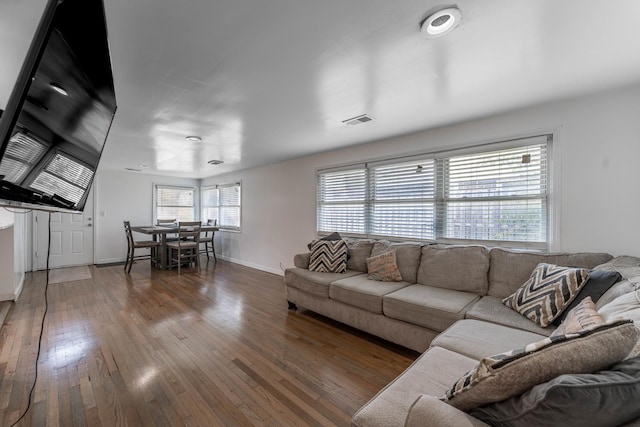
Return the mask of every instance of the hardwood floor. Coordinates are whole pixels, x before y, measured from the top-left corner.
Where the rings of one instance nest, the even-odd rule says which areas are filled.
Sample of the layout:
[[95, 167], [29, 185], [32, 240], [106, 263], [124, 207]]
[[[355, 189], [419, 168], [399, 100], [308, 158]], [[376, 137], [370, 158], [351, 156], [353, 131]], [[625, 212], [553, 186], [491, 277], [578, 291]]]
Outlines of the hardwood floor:
[[[282, 277], [222, 261], [201, 264], [203, 270], [183, 269], [181, 273], [151, 270], [147, 262], [136, 263], [127, 277], [121, 266], [90, 267], [92, 279], [50, 284], [48, 291], [48, 311], [44, 325], [38, 376], [30, 410], [18, 426], [216, 426], [272, 425], [276, 426], [347, 425], [353, 413], [407, 367], [419, 355], [307, 311], [287, 311]], [[26, 407], [35, 372], [34, 366], [45, 303], [46, 272], [29, 273], [23, 292], [11, 310], [0, 333], [0, 425], [9, 426], [18, 419]]]

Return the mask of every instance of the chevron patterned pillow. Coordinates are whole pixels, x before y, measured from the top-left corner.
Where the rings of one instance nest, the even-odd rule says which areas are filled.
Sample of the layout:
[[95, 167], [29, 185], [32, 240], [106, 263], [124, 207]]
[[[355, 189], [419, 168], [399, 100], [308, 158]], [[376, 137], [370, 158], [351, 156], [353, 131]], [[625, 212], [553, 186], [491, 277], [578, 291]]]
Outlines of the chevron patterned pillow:
[[541, 263], [536, 266], [528, 280], [513, 294], [502, 301], [506, 306], [516, 311], [543, 327], [547, 326], [555, 319], [562, 314], [563, 310], [569, 305], [587, 282], [589, 275], [589, 269], [563, 267], [551, 264]]
[[309, 266], [309, 271], [319, 272], [342, 273], [346, 273], [348, 246], [344, 240], [317, 240], [312, 242]]

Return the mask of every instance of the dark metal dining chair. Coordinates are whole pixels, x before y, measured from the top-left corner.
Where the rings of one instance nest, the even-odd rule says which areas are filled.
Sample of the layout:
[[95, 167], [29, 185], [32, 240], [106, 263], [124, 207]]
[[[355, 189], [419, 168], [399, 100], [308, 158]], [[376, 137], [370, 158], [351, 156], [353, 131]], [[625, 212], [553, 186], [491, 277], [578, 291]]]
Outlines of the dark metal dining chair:
[[[134, 240], [133, 235], [129, 221], [123, 221], [127, 240], [127, 254], [124, 267], [124, 269], [128, 275], [135, 260], [150, 259], [152, 266], [156, 266], [158, 261], [157, 260], [158, 250], [160, 243], [154, 240], [148, 241], [138, 241]], [[150, 253], [146, 254], [135, 255], [136, 249], [150, 249]]]
[[195, 263], [200, 270], [199, 256], [200, 234], [201, 222], [197, 221], [189, 221], [187, 222], [179, 222], [177, 231], [178, 233], [178, 240], [169, 242], [166, 244], [169, 251], [169, 263], [171, 267], [177, 265], [179, 275], [182, 263], [188, 263], [188, 265]]
[[[209, 245], [211, 245], [211, 251], [216, 262], [217, 258], [215, 252], [214, 243], [214, 239], [215, 231], [205, 231], [205, 235], [200, 237], [200, 244], [204, 243], [204, 249], [200, 249], [200, 253], [206, 253], [207, 259], [210, 259], [209, 254]], [[210, 219], [206, 222], [208, 226], [217, 226], [217, 219]]]

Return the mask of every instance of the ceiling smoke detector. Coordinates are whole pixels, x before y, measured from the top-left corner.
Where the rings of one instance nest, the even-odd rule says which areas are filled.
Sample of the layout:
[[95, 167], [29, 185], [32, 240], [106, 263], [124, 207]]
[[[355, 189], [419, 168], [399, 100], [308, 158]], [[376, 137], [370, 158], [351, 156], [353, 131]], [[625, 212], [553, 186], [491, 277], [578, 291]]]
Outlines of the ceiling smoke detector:
[[343, 123], [347, 124], [348, 125], [356, 125], [368, 122], [373, 120], [373, 118], [366, 114], [362, 114], [364, 115], [357, 116], [343, 121]]
[[191, 136], [186, 136], [185, 139], [186, 139], [190, 142], [198, 143], [202, 141], [201, 137], [200, 136], [190, 135]]
[[218, 165], [223, 163], [223, 161], [221, 160], [211, 160], [206, 163], [213, 165]]
[[456, 7], [448, 7], [436, 11], [428, 16], [421, 24], [421, 32], [424, 38], [434, 38], [442, 36], [454, 29], [461, 22], [461, 11]]

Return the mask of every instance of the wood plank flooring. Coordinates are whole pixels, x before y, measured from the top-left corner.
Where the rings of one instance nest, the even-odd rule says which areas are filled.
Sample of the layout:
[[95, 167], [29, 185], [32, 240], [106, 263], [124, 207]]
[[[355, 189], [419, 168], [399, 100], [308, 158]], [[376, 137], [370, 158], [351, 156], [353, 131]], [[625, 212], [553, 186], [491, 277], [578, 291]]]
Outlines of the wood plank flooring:
[[[38, 376], [30, 410], [17, 426], [315, 426], [348, 425], [351, 415], [408, 366], [418, 355], [305, 310], [287, 311], [282, 277], [222, 261], [203, 263], [202, 270], [183, 269], [178, 277], [177, 272], [152, 270], [146, 262], [135, 263], [129, 276], [124, 274], [122, 266], [90, 267], [92, 278], [49, 285]], [[0, 426], [11, 426], [26, 408], [33, 379], [42, 317], [45, 309], [46, 272], [29, 273], [22, 294], [12, 308], [0, 333]]]

